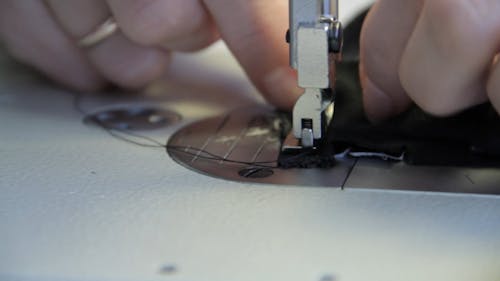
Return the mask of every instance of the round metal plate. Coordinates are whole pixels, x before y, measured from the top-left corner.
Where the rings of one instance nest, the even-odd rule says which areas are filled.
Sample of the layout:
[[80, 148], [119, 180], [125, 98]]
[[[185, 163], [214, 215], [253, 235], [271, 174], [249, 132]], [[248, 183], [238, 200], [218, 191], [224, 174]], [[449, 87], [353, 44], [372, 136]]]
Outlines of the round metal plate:
[[182, 118], [176, 113], [163, 109], [147, 107], [128, 107], [124, 108], [114, 108], [98, 112], [90, 115], [86, 117], [86, 120], [94, 122], [101, 125], [106, 128], [120, 130], [153, 130], [163, 128], [171, 125], [179, 121]]
[[334, 169], [281, 169], [276, 167], [282, 144], [290, 129], [290, 121], [286, 115], [279, 113], [268, 107], [262, 106], [257, 106], [249, 108], [242, 108], [221, 116], [200, 121], [187, 126], [179, 131], [170, 138], [167, 148], [169, 155], [179, 163], [193, 170], [213, 177], [237, 181], [280, 184], [287, 185], [329, 186], [341, 187], [348, 175], [349, 171], [353, 164], [353, 160], [340, 161]]

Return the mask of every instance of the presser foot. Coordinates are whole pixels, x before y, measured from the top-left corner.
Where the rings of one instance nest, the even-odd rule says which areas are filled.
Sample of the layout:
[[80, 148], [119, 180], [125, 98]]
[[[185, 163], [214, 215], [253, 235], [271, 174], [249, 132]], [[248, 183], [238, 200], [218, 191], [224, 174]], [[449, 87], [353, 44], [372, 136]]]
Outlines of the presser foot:
[[306, 89], [306, 91], [299, 99], [294, 107], [293, 116], [293, 130], [292, 134], [295, 139], [294, 143], [289, 142], [287, 146], [307, 149], [319, 147], [326, 138], [327, 136], [327, 130], [333, 117], [334, 111], [333, 92], [329, 89], [325, 90], [313, 89]]

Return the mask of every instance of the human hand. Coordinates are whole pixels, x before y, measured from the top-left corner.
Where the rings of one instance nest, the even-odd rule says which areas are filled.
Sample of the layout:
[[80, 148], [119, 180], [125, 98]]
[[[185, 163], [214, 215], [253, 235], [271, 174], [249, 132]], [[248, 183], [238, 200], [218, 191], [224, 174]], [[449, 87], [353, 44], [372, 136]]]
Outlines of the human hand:
[[[295, 74], [288, 65], [288, 47], [283, 37], [288, 27], [288, 2], [283, 0], [91, 0], [2, 0], [0, 4], [0, 39], [15, 58], [33, 66], [55, 80], [79, 90], [94, 90], [109, 82], [128, 88], [139, 88], [163, 74], [171, 53], [195, 51], [210, 45], [221, 37], [227, 44], [250, 78], [269, 101], [281, 108], [290, 109], [301, 91], [296, 85]], [[77, 48], [77, 41], [92, 31], [110, 17], [115, 17], [120, 31], [91, 48]]]
[[363, 100], [367, 116], [374, 121], [379, 121], [404, 111], [413, 102], [429, 113], [439, 116], [447, 116], [477, 104], [490, 100], [499, 113], [500, 111], [500, 64], [498, 60], [498, 54], [500, 50], [500, 0], [479, 0], [475, 1], [465, 0], [379, 0], [371, 10], [365, 22], [361, 37], [361, 59], [360, 72], [363, 89]]

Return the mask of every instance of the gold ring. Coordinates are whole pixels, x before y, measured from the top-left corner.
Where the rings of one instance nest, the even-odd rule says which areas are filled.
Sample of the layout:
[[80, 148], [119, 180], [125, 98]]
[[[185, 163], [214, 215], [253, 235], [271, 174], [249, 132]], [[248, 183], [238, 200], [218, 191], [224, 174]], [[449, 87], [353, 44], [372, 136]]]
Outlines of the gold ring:
[[114, 34], [118, 30], [118, 26], [116, 22], [113, 18], [110, 18], [96, 28], [88, 34], [86, 35], [78, 41], [78, 46], [82, 48], [89, 48], [95, 46]]

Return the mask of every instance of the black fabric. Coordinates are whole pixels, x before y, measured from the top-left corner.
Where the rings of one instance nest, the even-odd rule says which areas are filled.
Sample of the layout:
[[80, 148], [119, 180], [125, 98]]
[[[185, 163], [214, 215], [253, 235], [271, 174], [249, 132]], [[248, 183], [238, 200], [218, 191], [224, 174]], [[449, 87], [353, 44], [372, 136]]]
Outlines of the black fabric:
[[324, 169], [333, 167], [336, 163], [335, 153], [333, 145], [326, 145], [317, 149], [286, 149], [282, 150], [278, 158], [278, 166], [283, 169], [300, 168], [304, 169], [317, 168]]
[[430, 116], [415, 106], [406, 112], [383, 123], [374, 125], [369, 122], [365, 116], [362, 105], [360, 81], [358, 77], [359, 43], [359, 36], [363, 21], [366, 13], [363, 13], [345, 28], [344, 62], [337, 66], [337, 78], [335, 90], [335, 111], [334, 118], [328, 130], [328, 137], [318, 151], [284, 151], [280, 157], [279, 163], [282, 168], [312, 168], [316, 167], [327, 168], [335, 164], [333, 155], [351, 147], [354, 151], [379, 152], [398, 157], [404, 153], [404, 162], [413, 165], [472, 166], [486, 167], [491, 166], [500, 166], [500, 118], [490, 104], [483, 104], [451, 117], [441, 118]]
[[500, 116], [489, 103], [483, 104], [451, 117], [441, 118], [430, 116], [415, 106], [406, 112], [383, 123], [375, 125], [370, 123], [366, 118], [362, 107], [361, 90], [358, 73], [359, 35], [365, 14], [363, 14], [345, 29], [345, 45], [349, 60], [338, 65], [337, 70], [335, 115], [328, 132], [328, 142], [333, 143], [336, 151], [341, 151], [347, 147], [353, 147], [359, 150], [382, 152], [392, 155], [400, 155], [405, 152], [404, 162], [416, 165], [492, 166], [500, 166]]
[[405, 152], [404, 162], [416, 165], [447, 165], [470, 166], [500, 166], [500, 118], [490, 104], [482, 104], [452, 117], [442, 118], [430, 116], [415, 106], [406, 112], [380, 124], [371, 124], [365, 117], [362, 105], [357, 63], [352, 62], [339, 65], [337, 69], [338, 80], [336, 90], [336, 101], [334, 118], [328, 131], [328, 141], [333, 143], [336, 151], [341, 151], [347, 147], [353, 147], [358, 150], [382, 152], [392, 155], [400, 155]]

